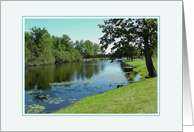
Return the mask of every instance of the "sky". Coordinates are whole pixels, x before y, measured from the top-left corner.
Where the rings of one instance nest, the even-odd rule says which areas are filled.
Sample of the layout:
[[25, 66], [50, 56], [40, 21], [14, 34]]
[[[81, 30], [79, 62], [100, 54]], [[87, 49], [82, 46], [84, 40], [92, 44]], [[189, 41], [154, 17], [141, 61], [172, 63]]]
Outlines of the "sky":
[[[96, 25], [100, 24], [104, 24], [104, 19], [49, 19], [41, 18], [43, 19], [38, 18], [40, 19], [25, 19], [25, 31], [29, 32], [31, 31], [30, 29], [35, 26], [38, 27], [42, 28], [45, 27], [50, 34], [55, 36], [62, 37], [63, 34], [65, 34], [69, 36], [74, 43], [77, 40], [89, 40], [95, 43], [99, 44], [100, 40], [98, 39], [103, 36], [102, 29], [101, 29]], [[109, 53], [110, 51], [110, 46], [106, 51], [106, 53]]]

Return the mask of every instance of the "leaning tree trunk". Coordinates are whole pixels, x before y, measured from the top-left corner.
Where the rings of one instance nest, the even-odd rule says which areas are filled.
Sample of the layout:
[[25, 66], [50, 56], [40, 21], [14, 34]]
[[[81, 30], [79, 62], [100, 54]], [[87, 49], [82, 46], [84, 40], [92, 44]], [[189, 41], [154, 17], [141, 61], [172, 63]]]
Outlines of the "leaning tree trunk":
[[148, 37], [145, 37], [144, 40], [145, 44], [144, 42], [144, 51], [146, 63], [147, 69], [149, 73], [150, 78], [151, 77], [156, 77], [157, 75], [156, 71], [154, 67], [150, 52], [148, 41]]

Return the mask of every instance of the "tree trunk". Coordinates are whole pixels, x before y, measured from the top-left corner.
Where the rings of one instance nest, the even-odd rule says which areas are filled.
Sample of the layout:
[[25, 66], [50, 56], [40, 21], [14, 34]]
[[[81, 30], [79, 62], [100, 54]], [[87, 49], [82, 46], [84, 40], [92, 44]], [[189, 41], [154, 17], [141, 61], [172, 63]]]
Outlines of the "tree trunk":
[[133, 57], [131, 57], [131, 61], [133, 61]]
[[148, 37], [145, 37], [144, 40], [145, 44], [144, 42], [144, 51], [146, 63], [147, 69], [149, 73], [150, 78], [151, 77], [156, 77], [157, 75], [156, 71], [154, 67], [150, 52], [148, 41]]

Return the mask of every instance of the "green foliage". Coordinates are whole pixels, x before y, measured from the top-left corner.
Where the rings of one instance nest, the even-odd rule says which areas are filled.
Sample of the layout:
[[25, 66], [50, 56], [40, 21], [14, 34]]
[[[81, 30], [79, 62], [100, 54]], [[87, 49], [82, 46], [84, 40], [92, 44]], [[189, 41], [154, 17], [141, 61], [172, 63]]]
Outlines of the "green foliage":
[[150, 46], [150, 50], [153, 51], [153, 50], [157, 51], [157, 19], [134, 19], [128, 18], [130, 19], [112, 19], [106, 20], [104, 21], [104, 25], [98, 25], [102, 30], [102, 31], [104, 34], [104, 36], [100, 38], [101, 42], [100, 40], [101, 48], [103, 49], [107, 49], [110, 44], [113, 44], [112, 50], [114, 50], [122, 48], [123, 52], [124, 50], [128, 50], [128, 45], [136, 45], [136, 49], [138, 49], [144, 47], [144, 38], [145, 36], [149, 36], [149, 40], [150, 40], [149, 44]]
[[56, 50], [52, 53], [54, 53], [55, 59], [55, 63], [71, 62], [69, 61], [71, 61], [70, 54], [69, 52], [62, 51]]
[[[151, 57], [154, 55], [158, 56], [157, 55], [157, 47], [158, 39], [157, 41], [158, 29], [158, 20], [156, 19], [146, 19], [138, 18], [130, 19], [132, 18], [125, 19], [121, 18], [123, 19], [112, 19], [104, 20], [104, 25], [97, 25], [103, 30], [101, 31], [105, 34], [100, 39], [101, 48], [106, 50], [111, 43], [113, 46], [110, 50], [115, 51], [112, 55], [111, 59], [114, 60], [115, 58], [124, 56], [133, 58], [134, 55], [137, 55], [137, 53], [141, 54], [142, 52], [146, 59], [146, 61], [147, 69], [151, 78], [157, 76]], [[141, 51], [137, 50], [141, 49]]]
[[100, 53], [100, 48], [98, 44], [94, 43], [93, 44], [90, 40], [82, 41], [84, 40], [79, 41], [77, 40], [74, 44], [75, 49], [76, 49], [80, 52], [82, 56], [91, 55], [99, 55]]
[[94, 55], [98, 55], [99, 53], [99, 45], [95, 43], [94, 44], [93, 49]]
[[67, 62], [78, 61], [82, 61], [83, 59], [81, 55], [77, 50], [74, 49], [70, 52], [66, 51], [62, 51], [54, 50], [53, 55], [54, 53], [55, 59], [55, 63], [62, 63]]
[[77, 40], [74, 44], [76, 50], [78, 50], [83, 57], [85, 53], [85, 44], [84, 40], [79, 41]]
[[133, 57], [138, 55], [137, 52], [138, 54], [138, 50], [134, 47], [136, 46], [129, 45], [127, 45], [118, 49], [113, 53], [112, 53], [110, 58], [113, 62], [116, 58], [122, 58], [123, 56], [127, 58], [127, 59], [131, 58], [133, 61]]
[[87, 40], [85, 42], [85, 55], [94, 55], [93, 44], [91, 41]]
[[99, 47], [98, 44], [95, 44], [88, 40], [84, 41], [83, 40], [73, 43], [68, 35], [64, 34], [60, 37], [53, 36], [51, 37], [46, 28], [41, 29], [37, 27], [33, 27], [30, 33], [26, 32], [25, 33], [25, 66], [31, 66], [42, 65], [58, 63], [71, 62], [80, 61], [84, 60], [82, 56], [87, 55], [97, 55], [99, 51]]
[[83, 58], [78, 50], [74, 49], [72, 50], [71, 51], [71, 56], [73, 57], [72, 60], [78, 61], [82, 61], [83, 59]]

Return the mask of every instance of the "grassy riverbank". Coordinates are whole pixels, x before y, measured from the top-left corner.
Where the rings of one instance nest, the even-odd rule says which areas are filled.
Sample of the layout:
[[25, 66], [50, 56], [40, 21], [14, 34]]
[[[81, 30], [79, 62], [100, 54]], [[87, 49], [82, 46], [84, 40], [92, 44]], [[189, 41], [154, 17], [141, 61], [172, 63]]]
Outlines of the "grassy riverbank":
[[[145, 59], [141, 60], [143, 59], [137, 59], [133, 61], [125, 60], [123, 60], [124, 63], [125, 61], [125, 63], [130, 65], [136, 68], [133, 69], [133, 71], [138, 72], [141, 76], [141, 80], [145, 80], [146, 78], [147, 75], [148, 77], [148, 72], [146, 66]], [[158, 63], [157, 65], [158, 62], [156, 58], [154, 58], [153, 61], [153, 63], [157, 73], [158, 73]]]
[[[147, 76], [147, 71], [145, 63], [145, 60], [141, 60], [127, 61], [126, 59], [125, 63], [127, 63], [135, 67], [137, 67], [133, 70], [138, 72], [142, 76], [141, 81], [126, 85], [117, 89], [116, 89], [106, 92], [88, 97], [85, 98], [66, 108], [64, 108], [58, 111], [54, 112], [54, 114], [84, 114], [82, 113], [91, 114], [140, 114], [144, 114], [144, 113], [148, 114], [157, 113], [158, 109], [157, 108], [158, 104], [157, 85], [157, 77], [153, 78], [149, 78], [145, 79], [146, 74]], [[153, 60], [155, 68], [157, 69], [157, 59]]]

